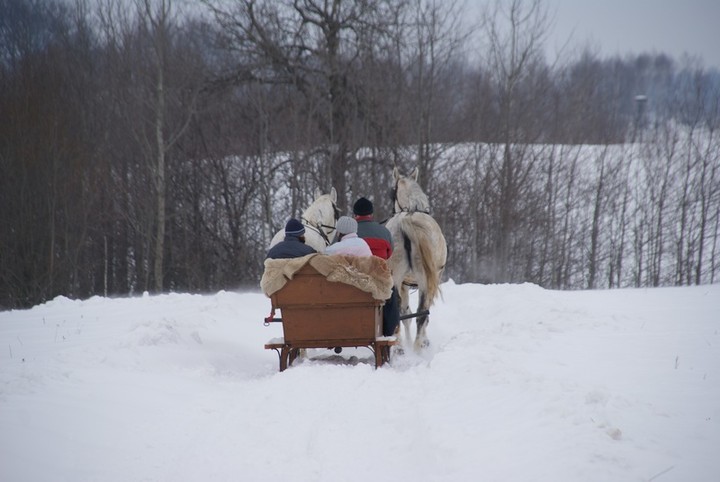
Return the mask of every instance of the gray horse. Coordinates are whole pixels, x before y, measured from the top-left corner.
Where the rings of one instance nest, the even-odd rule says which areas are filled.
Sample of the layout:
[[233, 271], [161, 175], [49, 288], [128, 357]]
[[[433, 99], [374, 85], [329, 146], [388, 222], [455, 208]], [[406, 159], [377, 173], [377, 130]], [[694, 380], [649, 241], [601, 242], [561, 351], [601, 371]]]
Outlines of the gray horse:
[[[394, 202], [394, 216], [388, 220], [386, 226], [393, 237], [393, 253], [389, 261], [393, 276], [394, 284], [398, 291], [400, 298], [401, 315], [410, 313], [409, 306], [409, 287], [417, 287], [419, 294], [418, 313], [429, 310], [440, 293], [441, 276], [446, 263], [447, 255], [446, 241], [438, 224], [431, 216], [428, 198], [417, 183], [418, 169], [414, 169], [410, 176], [401, 176], [397, 168], [393, 170], [394, 182], [393, 198]], [[429, 346], [426, 330], [429, 319], [427, 314], [416, 317], [417, 329], [414, 345], [415, 351]], [[410, 340], [410, 319], [404, 319], [405, 335]], [[396, 335], [400, 336], [400, 329]]]

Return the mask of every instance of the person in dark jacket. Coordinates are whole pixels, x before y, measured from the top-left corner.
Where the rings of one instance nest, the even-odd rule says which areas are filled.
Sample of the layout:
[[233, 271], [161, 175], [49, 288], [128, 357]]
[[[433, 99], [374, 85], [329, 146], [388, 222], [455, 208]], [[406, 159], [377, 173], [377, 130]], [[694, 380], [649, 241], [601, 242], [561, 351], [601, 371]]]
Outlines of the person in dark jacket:
[[[358, 237], [362, 238], [366, 241], [374, 255], [382, 258], [388, 260], [392, 254], [393, 250], [392, 236], [387, 228], [373, 220], [374, 207], [372, 202], [365, 197], [361, 197], [353, 204], [353, 214], [358, 224], [357, 233]], [[392, 336], [395, 332], [399, 324], [400, 309], [397, 289], [393, 287], [391, 296], [385, 303], [383, 307], [383, 336]]]
[[301, 222], [293, 218], [286, 222], [285, 231], [285, 236], [284, 240], [272, 247], [267, 253], [266, 258], [275, 259], [298, 258], [310, 254], [316, 253], [316, 250], [305, 244], [305, 228]]

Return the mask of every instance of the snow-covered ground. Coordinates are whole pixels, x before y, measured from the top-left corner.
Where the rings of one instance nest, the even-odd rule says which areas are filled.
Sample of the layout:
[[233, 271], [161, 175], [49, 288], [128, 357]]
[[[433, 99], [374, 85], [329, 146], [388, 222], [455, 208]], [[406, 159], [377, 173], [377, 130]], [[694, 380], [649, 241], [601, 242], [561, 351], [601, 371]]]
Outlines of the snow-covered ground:
[[369, 350], [311, 351], [311, 358], [278, 374], [276, 352], [263, 350], [264, 342], [281, 334], [281, 325], [262, 326], [270, 304], [262, 294], [221, 292], [213, 295], [173, 294], [122, 299], [94, 298], [78, 302], [61, 297], [33, 309], [0, 313], [0, 481], [267, 481], [289, 478], [300, 481], [720, 481], [720, 285], [680, 288], [571, 292], [547, 291], [533, 285], [459, 285], [444, 283], [444, 299], [433, 308], [429, 330], [432, 347], [423, 354], [408, 353], [375, 371]]

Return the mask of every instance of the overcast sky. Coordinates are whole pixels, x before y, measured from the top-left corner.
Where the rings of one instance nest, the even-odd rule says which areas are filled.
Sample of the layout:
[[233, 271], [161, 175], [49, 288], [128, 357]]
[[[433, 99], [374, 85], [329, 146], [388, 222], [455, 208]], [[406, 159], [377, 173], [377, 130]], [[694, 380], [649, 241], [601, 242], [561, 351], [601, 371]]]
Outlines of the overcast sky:
[[[571, 48], [579, 48], [588, 44], [597, 49], [601, 56], [636, 54], [644, 52], [664, 52], [679, 61], [683, 52], [701, 57], [706, 67], [720, 68], [720, 0], [544, 0], [549, 12], [555, 19], [553, 31], [548, 43], [548, 50], [551, 55], [572, 35]], [[484, 5], [494, 0], [467, 0], [470, 7]]]

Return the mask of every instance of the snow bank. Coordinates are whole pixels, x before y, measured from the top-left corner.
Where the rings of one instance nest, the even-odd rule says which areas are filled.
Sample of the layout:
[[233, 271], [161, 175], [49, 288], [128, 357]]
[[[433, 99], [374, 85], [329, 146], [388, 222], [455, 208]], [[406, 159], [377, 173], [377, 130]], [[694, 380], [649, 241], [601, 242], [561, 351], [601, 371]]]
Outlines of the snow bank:
[[278, 374], [276, 353], [263, 350], [263, 343], [282, 334], [279, 324], [263, 327], [270, 303], [262, 294], [222, 292], [204, 296], [183, 294], [75, 301], [60, 297], [29, 310], [0, 312], [0, 481], [273, 480], [293, 475], [298, 480], [327, 481], [407, 480], [426, 481], [597, 481], [618, 480], [711, 481], [720, 480], [720, 286], [631, 290], [567, 292], [547, 291], [533, 285], [459, 285], [444, 283], [444, 299], [433, 308], [429, 330], [431, 349], [394, 358], [391, 365], [374, 370], [370, 350], [311, 350], [311, 358]]

